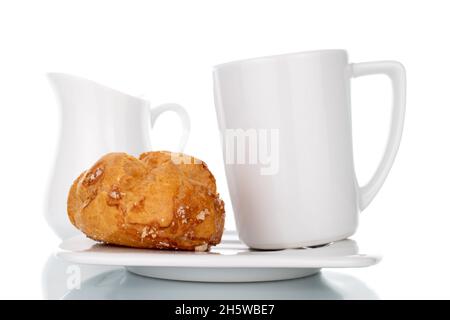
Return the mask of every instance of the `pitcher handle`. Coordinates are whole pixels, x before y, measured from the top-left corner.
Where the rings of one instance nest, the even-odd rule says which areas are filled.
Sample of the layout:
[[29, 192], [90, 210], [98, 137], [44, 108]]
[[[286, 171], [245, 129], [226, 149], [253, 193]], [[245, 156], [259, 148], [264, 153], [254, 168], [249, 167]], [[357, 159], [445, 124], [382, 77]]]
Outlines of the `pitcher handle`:
[[187, 112], [181, 105], [173, 103], [166, 103], [150, 109], [151, 115], [151, 124], [152, 129], [156, 120], [161, 114], [167, 111], [172, 111], [176, 113], [179, 117], [181, 121], [182, 129], [182, 134], [180, 139], [179, 146], [177, 152], [182, 152], [186, 146], [190, 131], [190, 118]]
[[373, 176], [366, 185], [360, 187], [360, 210], [364, 210], [368, 206], [380, 189], [384, 182], [393, 164], [400, 144], [404, 123], [406, 100], [406, 73], [402, 64], [395, 61], [380, 61], [378, 62], [370, 62], [351, 64], [351, 72], [353, 77], [377, 74], [384, 74], [390, 78], [392, 85], [392, 94], [393, 98], [392, 115], [388, 140], [383, 157]]

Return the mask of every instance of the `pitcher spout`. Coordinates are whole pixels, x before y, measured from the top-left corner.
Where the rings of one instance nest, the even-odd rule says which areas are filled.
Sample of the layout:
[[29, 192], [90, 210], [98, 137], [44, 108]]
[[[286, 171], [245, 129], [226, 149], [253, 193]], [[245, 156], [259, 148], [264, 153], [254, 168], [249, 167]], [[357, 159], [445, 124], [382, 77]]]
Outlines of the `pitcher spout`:
[[140, 106], [146, 105], [146, 101], [138, 97], [135, 97], [84, 78], [64, 73], [52, 72], [46, 74], [63, 110], [67, 109], [76, 110], [88, 108], [92, 112], [103, 110], [109, 110], [111, 113], [113, 107], [120, 109], [125, 108], [129, 108], [131, 105]]

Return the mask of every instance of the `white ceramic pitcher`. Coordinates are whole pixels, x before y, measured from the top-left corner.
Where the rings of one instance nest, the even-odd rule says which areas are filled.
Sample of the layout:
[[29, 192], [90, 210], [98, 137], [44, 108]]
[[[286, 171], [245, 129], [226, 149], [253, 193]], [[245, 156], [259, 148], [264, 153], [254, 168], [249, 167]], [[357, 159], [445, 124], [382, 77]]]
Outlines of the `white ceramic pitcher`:
[[132, 96], [101, 85], [89, 80], [66, 74], [58, 73], [49, 73], [48, 77], [56, 93], [61, 110], [62, 122], [58, 151], [53, 173], [51, 178], [46, 206], [46, 218], [49, 224], [59, 237], [65, 238], [79, 233], [71, 224], [67, 216], [66, 203], [68, 192], [72, 183], [80, 173], [88, 168], [100, 157], [109, 152], [125, 152], [136, 156], [143, 152], [151, 150], [150, 135], [150, 129], [159, 115], [166, 111], [174, 111], [180, 116], [183, 130], [178, 151], [182, 151], [187, 141], [190, 127], [189, 117], [184, 108], [176, 104], [165, 104], [150, 109], [149, 102], [141, 98]]

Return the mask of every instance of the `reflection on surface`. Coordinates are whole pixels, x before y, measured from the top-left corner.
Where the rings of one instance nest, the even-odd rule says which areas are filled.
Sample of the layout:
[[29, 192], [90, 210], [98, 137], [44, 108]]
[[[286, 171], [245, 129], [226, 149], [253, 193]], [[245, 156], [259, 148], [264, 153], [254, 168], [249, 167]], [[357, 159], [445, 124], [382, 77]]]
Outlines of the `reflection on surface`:
[[82, 265], [78, 265], [80, 270], [81, 280], [80, 288], [69, 290], [67, 285], [69, 276], [66, 271], [72, 264], [51, 256], [44, 269], [43, 278], [43, 288], [44, 298], [51, 299], [377, 299], [377, 295], [362, 282], [355, 277], [337, 272], [324, 271], [316, 275], [299, 279], [252, 283], [206, 283], [164, 280], [144, 277], [127, 272], [124, 268]]
[[75, 266], [79, 268], [80, 279], [81, 283], [99, 274], [118, 269], [117, 267], [100, 266], [90, 265], [82, 265], [70, 263], [59, 258], [52, 254], [49, 257], [44, 267], [42, 275], [42, 283], [43, 299], [61, 299], [66, 294], [70, 287], [68, 283], [72, 272], [71, 267]]

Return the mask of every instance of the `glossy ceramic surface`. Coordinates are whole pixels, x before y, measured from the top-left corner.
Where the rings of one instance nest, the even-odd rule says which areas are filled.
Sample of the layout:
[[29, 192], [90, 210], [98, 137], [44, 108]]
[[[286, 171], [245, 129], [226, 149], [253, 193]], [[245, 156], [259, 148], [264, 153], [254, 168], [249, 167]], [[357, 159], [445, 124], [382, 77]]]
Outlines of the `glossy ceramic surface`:
[[65, 240], [56, 255], [72, 263], [117, 266], [125, 266], [129, 271], [151, 277], [179, 280], [214, 282], [247, 282], [289, 279], [301, 277], [316, 273], [322, 268], [341, 268], [366, 267], [377, 263], [381, 258], [377, 255], [370, 255], [359, 253], [356, 242], [352, 240], [344, 240], [321, 247], [315, 248], [303, 248], [272, 251], [262, 251], [252, 250], [239, 241], [235, 233], [226, 233], [221, 244], [212, 248], [210, 252], [194, 252], [150, 250], [119, 247], [100, 244], [83, 236], [78, 236]]
[[[347, 54], [344, 50], [325, 50], [319, 51], [272, 56], [227, 63], [216, 67], [214, 71], [214, 88], [217, 117], [222, 136], [230, 139], [230, 132], [239, 133], [244, 150], [230, 150], [229, 139], [223, 145], [226, 173], [238, 231], [242, 241], [252, 248], [275, 249], [317, 245], [344, 239], [354, 234], [358, 224], [358, 213], [368, 205], [381, 187], [392, 165], [400, 143], [405, 110], [405, 70], [399, 62], [387, 61], [349, 64]], [[390, 133], [384, 156], [371, 180], [365, 186], [359, 186], [355, 174], [352, 145], [350, 83], [352, 78], [371, 74], [385, 74], [391, 80], [393, 92], [393, 107]], [[263, 129], [274, 133], [270, 142], [271, 156], [261, 160], [261, 144], [257, 154], [249, 145]], [[234, 151], [243, 154], [244, 161], [230, 162], [229, 154]], [[270, 164], [274, 170], [268, 174], [266, 169]], [[249, 158], [254, 155], [253, 163]]]

